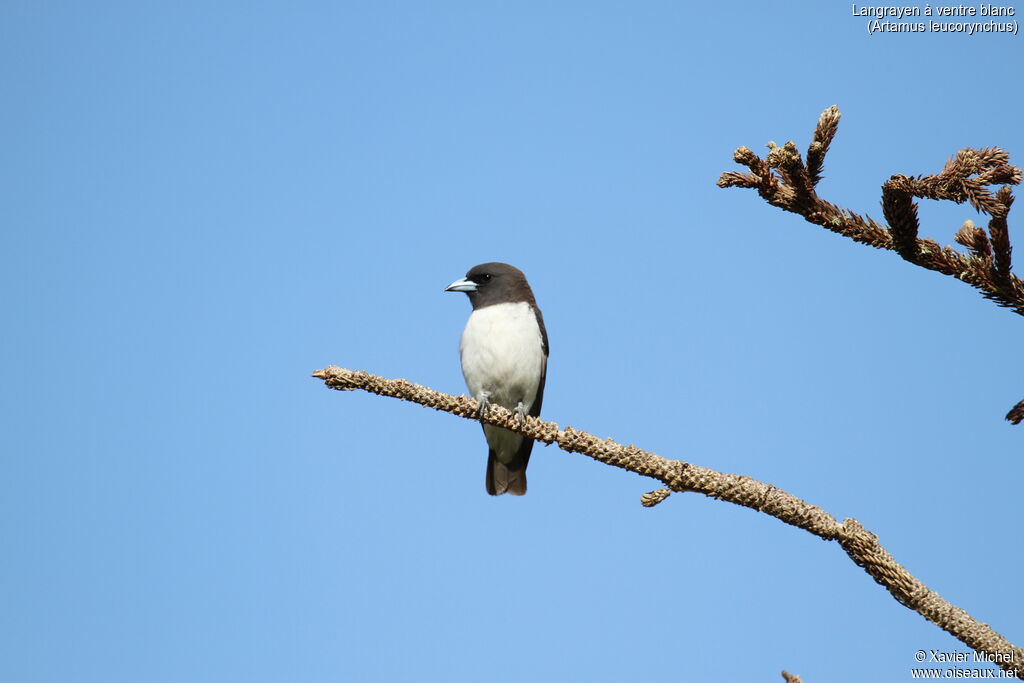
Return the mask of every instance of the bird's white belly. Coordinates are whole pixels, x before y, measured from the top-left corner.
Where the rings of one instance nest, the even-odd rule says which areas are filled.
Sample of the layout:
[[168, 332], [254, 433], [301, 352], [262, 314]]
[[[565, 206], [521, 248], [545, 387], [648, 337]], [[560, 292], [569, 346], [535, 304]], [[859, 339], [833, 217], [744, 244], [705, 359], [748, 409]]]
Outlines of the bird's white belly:
[[473, 311], [463, 332], [460, 347], [463, 374], [468, 388], [474, 397], [479, 398], [482, 392], [487, 392], [489, 401], [514, 410], [521, 401], [526, 412], [530, 410], [536, 397], [544, 363], [541, 332], [530, 305], [524, 302], [493, 305]]

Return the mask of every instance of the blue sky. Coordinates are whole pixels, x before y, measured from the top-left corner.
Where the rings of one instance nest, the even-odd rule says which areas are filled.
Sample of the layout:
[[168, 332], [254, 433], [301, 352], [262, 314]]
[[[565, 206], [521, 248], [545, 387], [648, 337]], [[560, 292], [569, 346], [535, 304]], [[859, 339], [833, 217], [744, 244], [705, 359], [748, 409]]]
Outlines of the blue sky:
[[[915, 650], [967, 648], [898, 603], [832, 545], [763, 515], [696, 495], [676, 495], [650, 511], [637, 501], [657, 484], [551, 448], [535, 448], [526, 498], [489, 498], [482, 487], [486, 452], [478, 424], [389, 399], [327, 390], [308, 374], [332, 363], [464, 393], [456, 347], [470, 304], [441, 290], [477, 262], [506, 260], [527, 272], [545, 316], [552, 346], [543, 416], [664, 455], [758, 478], [868, 527], [918, 579], [1019, 645], [1024, 639], [1020, 589], [1022, 432], [1001, 418], [1024, 394], [1020, 319], [962, 284], [823, 231], [763, 203], [754, 192], [714, 187], [737, 146], [793, 139], [804, 149], [821, 110], [838, 103], [844, 116], [819, 189], [825, 199], [881, 219], [879, 186], [892, 174], [934, 173], [960, 147], [1000, 145], [1022, 163], [1021, 37], [1010, 35], [870, 35], [847, 3], [355, 3], [47, 3], [6, 0], [0, 6], [2, 284], [4, 291], [0, 601], [0, 681], [253, 681], [776, 680], [783, 667], [813, 681], [909, 680]], [[946, 244], [973, 209], [924, 202], [923, 234]]]

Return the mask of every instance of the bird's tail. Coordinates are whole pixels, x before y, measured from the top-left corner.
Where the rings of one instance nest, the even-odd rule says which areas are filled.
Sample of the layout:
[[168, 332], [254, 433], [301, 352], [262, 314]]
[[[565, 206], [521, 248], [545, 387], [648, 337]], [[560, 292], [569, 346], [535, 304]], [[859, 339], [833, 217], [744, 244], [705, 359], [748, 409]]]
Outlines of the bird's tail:
[[496, 458], [494, 450], [489, 450], [485, 484], [487, 492], [491, 495], [498, 495], [506, 493], [513, 495], [524, 495], [527, 489], [526, 468], [526, 463], [519, 458], [509, 464], [505, 464]]

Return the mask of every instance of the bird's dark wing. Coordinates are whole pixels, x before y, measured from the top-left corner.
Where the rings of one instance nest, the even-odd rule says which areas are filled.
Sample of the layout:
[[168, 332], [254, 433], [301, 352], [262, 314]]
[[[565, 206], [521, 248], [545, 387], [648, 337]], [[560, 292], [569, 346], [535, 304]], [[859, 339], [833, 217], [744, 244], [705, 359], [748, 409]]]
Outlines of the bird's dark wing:
[[[529, 416], [540, 417], [546, 380], [547, 363], [549, 354], [549, 343], [546, 329], [540, 309], [532, 304], [532, 309], [535, 315], [541, 333], [543, 346], [543, 358], [539, 383], [536, 396], [529, 412]], [[519, 454], [524, 470], [528, 463], [535, 440], [524, 437], [523, 442], [519, 450]]]

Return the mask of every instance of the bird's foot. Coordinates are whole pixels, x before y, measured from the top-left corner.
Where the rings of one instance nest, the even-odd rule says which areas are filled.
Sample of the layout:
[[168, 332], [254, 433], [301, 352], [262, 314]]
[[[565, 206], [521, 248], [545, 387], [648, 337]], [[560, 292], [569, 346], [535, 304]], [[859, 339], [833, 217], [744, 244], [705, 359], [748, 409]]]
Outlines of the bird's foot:
[[489, 405], [489, 400], [490, 392], [483, 391], [477, 397], [478, 405], [478, 409], [477, 413], [479, 418], [483, 418]]
[[526, 409], [523, 403], [519, 402], [514, 412], [515, 417], [517, 425], [521, 426], [524, 424], [526, 416]]

